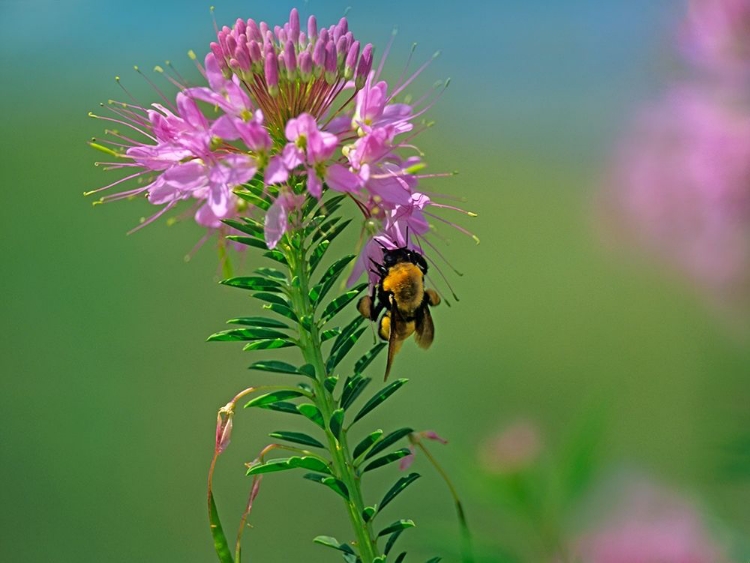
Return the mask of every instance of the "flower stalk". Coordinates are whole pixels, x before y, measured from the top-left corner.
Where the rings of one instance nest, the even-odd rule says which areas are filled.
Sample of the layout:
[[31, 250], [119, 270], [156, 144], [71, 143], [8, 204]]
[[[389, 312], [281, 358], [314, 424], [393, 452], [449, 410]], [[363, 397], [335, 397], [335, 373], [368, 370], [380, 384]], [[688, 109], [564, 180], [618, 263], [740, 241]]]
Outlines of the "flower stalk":
[[[294, 242], [283, 244], [282, 250], [288, 262], [292, 281], [291, 302], [299, 319], [310, 319], [309, 330], [300, 325], [299, 345], [306, 363], [314, 366], [315, 372], [313, 401], [322, 414], [325, 421], [331, 420], [335, 407], [333, 396], [323, 384], [328, 375], [322, 353], [320, 331], [313, 318], [314, 312], [309, 297], [310, 282], [306, 252], [302, 242], [303, 236], [298, 231], [287, 235], [286, 239]], [[335, 476], [346, 485], [350, 498], [346, 503], [348, 513], [363, 563], [373, 563], [379, 555], [376, 539], [371, 523], [365, 522], [363, 514], [365, 506], [362, 495], [359, 476], [355, 472], [354, 465], [347, 441], [347, 432], [343, 427], [337, 439], [328, 424], [325, 429], [328, 448], [331, 455]]]

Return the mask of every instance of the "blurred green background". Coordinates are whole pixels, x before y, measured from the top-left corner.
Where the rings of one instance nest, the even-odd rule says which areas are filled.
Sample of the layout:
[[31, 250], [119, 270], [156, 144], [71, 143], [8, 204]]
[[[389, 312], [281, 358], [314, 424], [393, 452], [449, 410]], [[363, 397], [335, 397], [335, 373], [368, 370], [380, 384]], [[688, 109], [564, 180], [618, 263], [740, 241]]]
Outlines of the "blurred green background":
[[[603, 467], [635, 467], [702, 500], [729, 535], [750, 536], [749, 482], [728, 478], [723, 468], [733, 460], [727, 448], [750, 424], [750, 349], [748, 338], [714, 315], [697, 294], [649, 264], [623, 258], [600, 243], [591, 201], [617, 135], [639, 103], [657, 91], [669, 66], [671, 33], [684, 8], [680, 1], [447, 2], [391, 1], [351, 4], [350, 23], [357, 36], [383, 47], [393, 25], [400, 26], [389, 73], [397, 75], [414, 40], [420, 62], [440, 48], [444, 53], [424, 75], [420, 88], [448, 75], [453, 83], [431, 114], [438, 124], [418, 141], [433, 170], [460, 170], [458, 177], [434, 182], [430, 188], [468, 198], [468, 207], [481, 215], [469, 225], [483, 241], [479, 247], [451, 232], [446, 255], [465, 276], [451, 278], [462, 301], [434, 312], [438, 338], [428, 354], [408, 345], [398, 359], [397, 374], [411, 377], [410, 385], [370, 419], [370, 424], [434, 429], [450, 440], [450, 446], [433, 448], [457, 481], [478, 536], [493, 541], [504, 521], [481, 491], [477, 451], [482, 440], [519, 416], [537, 420], [553, 445], [590, 409], [606, 410]], [[100, 157], [84, 143], [105, 127], [85, 115], [102, 101], [124, 97], [112, 79], [117, 74], [142, 100], [156, 97], [131, 69], [134, 63], [147, 70], [167, 59], [192, 76], [187, 49], [203, 54], [214, 33], [208, 3], [189, 1], [102, 3], [91, 0], [0, 0], [1, 127], [0, 170], [5, 197], [2, 212], [2, 385], [0, 417], [0, 558], [4, 561], [214, 561], [205, 508], [205, 475], [212, 452], [216, 410], [244, 387], [269, 378], [245, 370], [252, 358], [234, 345], [203, 342], [230, 317], [258, 312], [244, 293], [218, 285], [217, 255], [208, 243], [187, 264], [183, 258], [203, 233], [195, 225], [159, 222], [128, 237], [124, 234], [152, 210], [142, 201], [93, 207], [81, 194], [114, 179], [92, 165]], [[255, 561], [332, 561], [338, 556], [309, 542], [318, 533], [348, 537], [349, 530], [337, 498], [292, 474], [265, 479], [248, 531], [246, 553]], [[217, 482], [222, 511], [230, 522], [241, 512], [249, 483], [242, 468], [266, 442], [268, 432], [292, 426], [281, 413], [238, 413], [232, 446], [219, 463]], [[403, 542], [426, 560], [456, 534], [453, 507], [442, 482], [418, 460], [423, 480], [400, 499], [399, 515], [413, 518], [419, 526]], [[283, 22], [293, 4], [231, 1], [216, 2], [217, 22], [231, 24], [238, 16]], [[349, 3], [339, 0], [302, 6], [325, 24], [339, 19]], [[377, 497], [394, 476], [376, 474], [365, 492]], [[236, 268], [247, 273], [259, 260], [253, 252]], [[336, 242], [340, 254], [350, 251], [352, 240]]]

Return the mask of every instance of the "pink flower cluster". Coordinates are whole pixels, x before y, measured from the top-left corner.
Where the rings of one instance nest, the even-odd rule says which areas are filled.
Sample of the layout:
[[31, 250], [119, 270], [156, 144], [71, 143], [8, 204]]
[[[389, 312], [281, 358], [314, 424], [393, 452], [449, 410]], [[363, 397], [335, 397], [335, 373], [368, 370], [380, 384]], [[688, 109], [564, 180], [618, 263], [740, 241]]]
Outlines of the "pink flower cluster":
[[631, 135], [623, 145], [615, 170], [610, 205], [613, 212], [627, 221], [627, 229], [640, 243], [668, 261], [717, 298], [734, 302], [742, 301], [750, 291], [750, 110], [714, 92], [692, 86], [684, 85], [672, 89], [662, 101], [642, 111]]
[[571, 554], [575, 560], [584, 563], [728, 563], [727, 559], [720, 546], [709, 535], [699, 513], [685, 501], [651, 486], [641, 485], [626, 491], [625, 499], [598, 528], [582, 537], [576, 542]]
[[750, 304], [750, 100], [745, 83], [750, 69], [750, 0], [692, 0], [682, 27], [681, 42], [691, 76], [669, 86], [662, 99], [641, 109], [616, 158], [604, 201], [608, 225], [618, 225], [627, 236], [702, 290], [711, 302], [728, 311], [744, 311]]
[[690, 59], [709, 71], [726, 75], [746, 75], [750, 68], [750, 0], [690, 0], [687, 18], [682, 27], [680, 36], [682, 49]]
[[[135, 169], [132, 174], [92, 193], [110, 188], [137, 177], [142, 184], [134, 189], [103, 197], [102, 202], [143, 195], [162, 208], [145, 223], [149, 223], [183, 201], [194, 201], [194, 220], [211, 230], [221, 228], [223, 220], [260, 211], [249, 208], [234, 192], [250, 180], [261, 181], [276, 198], [264, 216], [266, 244], [273, 249], [292, 225], [294, 211], [299, 208], [307, 195], [320, 199], [325, 188], [348, 194], [362, 212], [371, 234], [389, 246], [419, 246], [419, 241], [429, 230], [427, 206], [454, 207], [435, 204], [430, 197], [416, 190], [420, 180], [431, 176], [417, 173], [424, 167], [411, 140], [423, 129], [414, 123], [437, 99], [429, 94], [413, 105], [394, 101], [427, 65], [428, 62], [393, 89], [380, 76], [384, 61], [373, 71], [373, 45], [360, 46], [343, 17], [338, 24], [319, 30], [314, 16], [310, 17], [304, 32], [296, 8], [286, 24], [271, 29], [265, 22], [238, 20], [232, 28], [221, 28], [201, 69], [208, 86], [185, 87], [173, 79], [180, 88], [175, 103], [154, 104], [150, 107], [121, 103], [110, 104], [115, 117], [104, 117], [137, 135], [109, 131], [115, 140], [95, 145], [118, 158], [107, 167]], [[367, 268], [368, 258], [375, 248], [382, 253], [381, 247], [368, 241], [353, 280]]]

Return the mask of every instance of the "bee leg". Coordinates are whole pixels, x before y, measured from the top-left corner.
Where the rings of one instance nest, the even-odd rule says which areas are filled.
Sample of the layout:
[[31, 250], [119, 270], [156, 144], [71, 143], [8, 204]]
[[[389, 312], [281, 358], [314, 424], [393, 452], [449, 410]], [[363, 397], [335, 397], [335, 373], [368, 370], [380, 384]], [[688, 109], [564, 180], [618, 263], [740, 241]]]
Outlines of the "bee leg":
[[440, 305], [441, 299], [438, 293], [434, 290], [430, 289], [425, 289], [425, 299], [427, 303], [431, 306], [435, 306]]
[[361, 315], [367, 319], [372, 320], [373, 306], [373, 301], [371, 297], [366, 295], [359, 300], [357, 304], [357, 309]]
[[387, 312], [381, 319], [379, 325], [378, 334], [382, 340], [388, 341], [390, 339], [391, 327], [391, 321], [390, 316]]

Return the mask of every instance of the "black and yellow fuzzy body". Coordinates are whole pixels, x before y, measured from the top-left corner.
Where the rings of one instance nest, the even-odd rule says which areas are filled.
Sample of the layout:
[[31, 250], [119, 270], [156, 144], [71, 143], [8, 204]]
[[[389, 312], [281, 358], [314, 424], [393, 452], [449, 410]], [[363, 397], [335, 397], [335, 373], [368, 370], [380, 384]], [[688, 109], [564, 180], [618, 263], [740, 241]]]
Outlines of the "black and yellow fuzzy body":
[[414, 334], [418, 345], [425, 349], [430, 346], [434, 338], [434, 324], [428, 307], [438, 305], [441, 299], [435, 291], [424, 287], [424, 276], [427, 271], [427, 264], [423, 256], [416, 251], [405, 248], [384, 249], [383, 264], [375, 263], [380, 280], [372, 295], [363, 297], [358, 304], [358, 310], [365, 317], [376, 322], [381, 312], [378, 328], [378, 334], [384, 340], [388, 341], [388, 355], [385, 378], [387, 380], [396, 354], [401, 348], [404, 341]]

